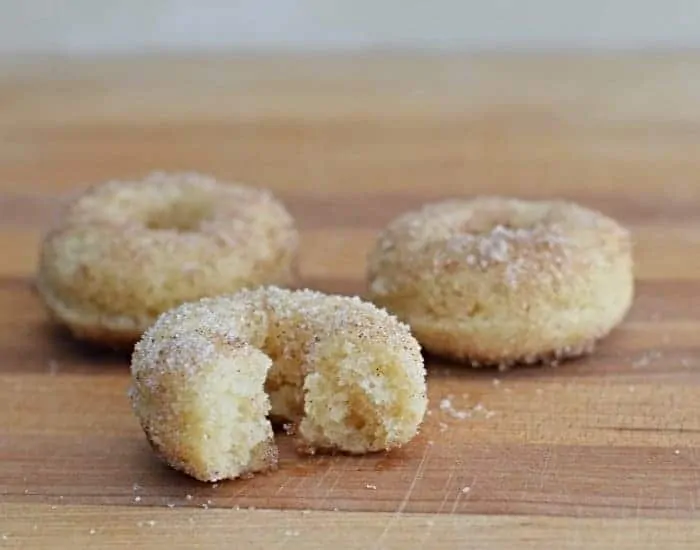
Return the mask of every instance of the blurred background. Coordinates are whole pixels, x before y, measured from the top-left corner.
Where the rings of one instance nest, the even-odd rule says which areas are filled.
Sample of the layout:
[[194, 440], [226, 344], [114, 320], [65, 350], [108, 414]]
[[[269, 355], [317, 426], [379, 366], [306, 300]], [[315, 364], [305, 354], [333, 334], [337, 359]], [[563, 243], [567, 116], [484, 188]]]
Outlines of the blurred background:
[[603, 0], [570, 1], [550, 0], [435, 0], [431, 2], [391, 0], [278, 0], [274, 1], [190, 0], [121, 0], [117, 2], [85, 0], [0, 0], [0, 53], [37, 52], [88, 53], [178, 50], [267, 49], [297, 50], [374, 48], [497, 49], [583, 48], [588, 49], [692, 48], [700, 45], [700, 0]]

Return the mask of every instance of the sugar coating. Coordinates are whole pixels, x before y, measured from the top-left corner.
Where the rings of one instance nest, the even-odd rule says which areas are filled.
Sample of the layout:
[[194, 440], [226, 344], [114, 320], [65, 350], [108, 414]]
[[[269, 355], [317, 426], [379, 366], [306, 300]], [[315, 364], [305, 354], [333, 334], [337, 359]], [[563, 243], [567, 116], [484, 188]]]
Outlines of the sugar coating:
[[599, 213], [566, 201], [531, 201], [488, 196], [471, 199], [455, 199], [425, 205], [394, 220], [382, 232], [368, 258], [369, 299], [392, 312], [409, 325], [424, 348], [433, 353], [468, 362], [475, 366], [497, 364], [505, 368], [517, 363], [550, 362], [591, 352], [596, 341], [604, 336], [621, 321], [630, 307], [633, 295], [633, 268], [630, 233], [615, 221]]
[[311, 453], [337, 451], [358, 454], [386, 450], [405, 444], [416, 435], [427, 408], [425, 373], [420, 347], [407, 326], [382, 309], [354, 297], [328, 295], [314, 291], [264, 287], [186, 303], [160, 316], [134, 347], [131, 369], [132, 375], [131, 402], [153, 449], [170, 465], [200, 479], [210, 481], [236, 477], [274, 467], [276, 450], [268, 417], [290, 424], [302, 451]]
[[294, 221], [283, 205], [267, 190], [219, 181], [211, 177], [195, 173], [172, 173], [154, 172], [140, 181], [110, 181], [93, 186], [75, 200], [68, 208], [57, 227], [46, 236], [41, 247], [37, 286], [49, 310], [58, 321], [66, 324], [78, 337], [119, 346], [131, 346], [159, 314], [187, 301], [234, 292], [242, 288], [264, 285], [292, 286], [296, 283], [299, 239]]

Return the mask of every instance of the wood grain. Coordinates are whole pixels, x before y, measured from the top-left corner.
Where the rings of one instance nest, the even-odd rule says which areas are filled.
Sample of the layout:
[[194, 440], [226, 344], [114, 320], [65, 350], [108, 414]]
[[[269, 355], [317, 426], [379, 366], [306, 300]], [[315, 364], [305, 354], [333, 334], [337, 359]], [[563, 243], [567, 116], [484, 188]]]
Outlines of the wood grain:
[[[698, 341], [700, 296], [700, 66], [697, 56], [371, 56], [261, 56], [77, 60], [47, 59], [0, 61], [0, 414], [0, 537], [0, 547], [99, 547], [137, 543], [152, 547], [219, 547], [232, 537], [249, 548], [514, 548], [694, 548], [698, 537], [700, 482], [700, 358]], [[49, 323], [32, 286], [38, 243], [66, 200], [89, 183], [115, 177], [139, 176], [153, 169], [193, 169], [271, 187], [286, 201], [303, 231], [302, 271], [307, 285], [327, 291], [362, 295], [365, 256], [378, 230], [394, 216], [427, 200], [486, 192], [531, 197], [568, 197], [602, 210], [631, 227], [635, 237], [637, 297], [627, 320], [591, 357], [552, 369], [524, 368], [505, 373], [469, 370], [428, 358], [431, 410], [419, 437], [397, 453], [363, 457], [298, 457], [280, 434], [281, 464], [277, 473], [210, 487], [163, 468], [153, 457], [126, 403], [128, 357], [83, 346]], [[449, 397], [463, 419], [440, 409], [441, 399]]]

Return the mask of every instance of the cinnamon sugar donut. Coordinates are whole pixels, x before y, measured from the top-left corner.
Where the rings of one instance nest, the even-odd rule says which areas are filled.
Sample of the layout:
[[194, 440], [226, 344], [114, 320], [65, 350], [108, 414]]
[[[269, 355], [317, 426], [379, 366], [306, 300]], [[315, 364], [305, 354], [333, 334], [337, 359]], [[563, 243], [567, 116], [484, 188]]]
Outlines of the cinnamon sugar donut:
[[131, 401], [136, 415], [155, 452], [169, 465], [202, 481], [230, 479], [276, 467], [276, 452], [269, 417], [291, 423], [302, 452], [333, 451], [356, 454], [386, 450], [405, 444], [415, 436], [427, 409], [425, 374], [420, 348], [407, 327], [385, 311], [357, 298], [343, 297], [306, 290], [296, 291], [265, 287], [181, 305], [162, 315], [135, 346], [132, 361]]
[[209, 296], [234, 292], [242, 288], [270, 284], [289, 287], [296, 282], [298, 235], [293, 220], [283, 205], [265, 190], [220, 182], [211, 177], [192, 173], [167, 174], [156, 172], [139, 181], [110, 181], [90, 188], [69, 206], [59, 226], [46, 236], [40, 252], [37, 287], [49, 311], [56, 320], [68, 326], [76, 337], [118, 347], [131, 346], [159, 314], [185, 302]]
[[431, 204], [398, 217], [383, 231], [368, 258], [369, 300], [386, 308], [408, 324], [424, 348], [434, 354], [469, 362], [474, 365], [495, 364], [505, 367], [513, 364], [558, 360], [591, 352], [596, 341], [609, 333], [625, 317], [633, 298], [633, 265], [630, 234], [615, 221], [597, 212], [563, 201], [528, 201], [496, 197], [480, 197], [472, 200], [451, 200]]

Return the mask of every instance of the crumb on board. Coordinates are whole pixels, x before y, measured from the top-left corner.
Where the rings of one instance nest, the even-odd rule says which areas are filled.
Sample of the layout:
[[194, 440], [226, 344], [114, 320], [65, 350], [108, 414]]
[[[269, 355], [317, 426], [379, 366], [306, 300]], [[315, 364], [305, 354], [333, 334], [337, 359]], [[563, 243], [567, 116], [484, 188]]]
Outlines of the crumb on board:
[[186, 496], [186, 500], [190, 501], [194, 498], [193, 497], [191, 494], [187, 494]]
[[645, 352], [639, 357], [632, 362], [632, 368], [640, 368], [645, 367], [649, 365], [654, 361], [661, 358], [662, 356], [661, 352], [655, 350]]
[[680, 449], [675, 449], [674, 452], [675, 455], [680, 455]]
[[377, 488], [378, 487], [374, 484], [369, 484], [369, 483], [365, 485], [366, 488], [372, 490], [376, 490]]
[[55, 360], [52, 359], [48, 361], [49, 373], [49, 375], [54, 376], [59, 373], [59, 363]]
[[137, 503], [141, 501], [141, 497], [139, 496], [135, 496], [133, 499], [134, 502]]
[[147, 526], [152, 527], [156, 525], [156, 521], [154, 520], [148, 520], [146, 521], [141, 521], [137, 522], [137, 526], [140, 527], [142, 527]]
[[296, 530], [286, 530], [285, 533], [286, 536], [299, 536], [300, 532]]
[[467, 494], [471, 491], [471, 487], [470, 486], [466, 486], [462, 488], [461, 491], [463, 494]]
[[[489, 410], [480, 402], [474, 405], [473, 407], [465, 409], [456, 409], [452, 401], [453, 395], [449, 395], [446, 397], [441, 399], [439, 405], [439, 410], [454, 418], [461, 420], [474, 417], [475, 415], [480, 415], [486, 418], [490, 418], [495, 415], [494, 411]], [[440, 431], [444, 431], [447, 427], [444, 423], [440, 423]]]
[[89, 534], [92, 535], [94, 535], [96, 532], [97, 531], [93, 528], [89, 530]]

